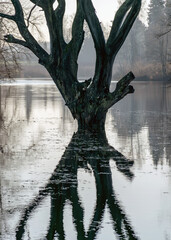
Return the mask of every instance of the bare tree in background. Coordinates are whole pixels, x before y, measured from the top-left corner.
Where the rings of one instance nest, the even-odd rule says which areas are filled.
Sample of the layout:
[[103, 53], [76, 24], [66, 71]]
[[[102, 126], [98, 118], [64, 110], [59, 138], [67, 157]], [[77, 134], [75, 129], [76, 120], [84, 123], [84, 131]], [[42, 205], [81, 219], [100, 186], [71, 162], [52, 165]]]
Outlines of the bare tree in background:
[[[16, 72], [19, 68], [18, 62], [17, 59], [17, 48], [12, 45], [8, 43], [3, 40], [3, 35], [10, 32], [8, 30], [13, 31], [12, 25], [8, 25], [7, 21], [2, 18], [0, 18], [0, 79], [5, 78], [9, 78], [13, 77]], [[10, 12], [11, 7], [9, 3], [5, 2], [1, 2], [0, 5], [0, 10], [6, 11]]]
[[[20, 70], [20, 59], [22, 55], [27, 55], [28, 57], [28, 52], [20, 45], [18, 45], [4, 41], [4, 36], [9, 35], [13, 32], [13, 35], [18, 36], [19, 34], [18, 29], [17, 29], [15, 24], [5, 18], [0, 18], [0, 79], [9, 78], [13, 78]], [[43, 37], [39, 27], [42, 22], [42, 14], [38, 14], [38, 13], [39, 12], [35, 11], [35, 6], [30, 9], [30, 6], [26, 3], [24, 7], [25, 17], [27, 28], [31, 29], [32, 32], [37, 32], [41, 38]], [[4, 1], [0, 3], [0, 12], [5, 12], [6, 14], [10, 14], [14, 12], [12, 3], [9, 1]]]
[[[16, 43], [29, 49], [39, 58], [39, 63], [45, 67], [49, 73], [63, 97], [74, 118], [77, 119], [79, 128], [97, 132], [104, 131], [104, 126], [107, 112], [109, 108], [128, 94], [135, 92], [130, 83], [134, 78], [134, 74], [130, 72], [122, 79], [118, 83], [114, 92], [110, 92], [110, 87], [112, 75], [112, 69], [115, 58], [119, 50], [123, 44], [131, 28], [139, 13], [141, 6], [141, 0], [126, 0], [120, 7], [117, 12], [113, 21], [111, 30], [108, 39], [105, 41], [104, 35], [98, 18], [91, 0], [77, 0], [77, 8], [72, 27], [72, 39], [66, 44], [63, 33], [63, 19], [65, 11], [65, 0], [29, 0], [35, 5], [31, 8], [29, 16], [31, 16], [33, 9], [38, 6], [44, 13], [50, 36], [50, 54], [46, 52], [38, 42], [30, 31], [25, 16], [23, 6], [19, 0], [10, 0], [15, 10], [14, 14], [0, 13], [0, 17], [4, 18], [13, 22], [17, 25], [21, 38], [9, 34], [5, 36], [5, 41], [9, 43]], [[84, 23], [85, 19], [89, 27], [94, 43], [96, 54], [95, 72], [93, 78], [80, 83], [77, 77], [78, 66], [77, 61], [84, 39]], [[55, 8], [55, 3], [58, 3]]]

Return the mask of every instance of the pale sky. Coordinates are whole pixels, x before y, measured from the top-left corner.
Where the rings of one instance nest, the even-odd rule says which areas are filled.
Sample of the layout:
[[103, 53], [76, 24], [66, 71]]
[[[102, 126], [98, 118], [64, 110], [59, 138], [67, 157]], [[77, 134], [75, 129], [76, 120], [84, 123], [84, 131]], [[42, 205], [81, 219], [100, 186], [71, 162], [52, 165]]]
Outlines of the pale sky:
[[[113, 21], [114, 17], [116, 12], [119, 7], [118, 0], [92, 0], [94, 6], [96, 10], [97, 15], [100, 21], [104, 23], [105, 24], [106, 22], [108, 27], [109, 26], [113, 23], [110, 22]], [[148, 23], [148, 11], [149, 5], [151, 0], [142, 0], [142, 7], [139, 16], [139, 18], [147, 27]], [[75, 13], [76, 9], [76, 0], [66, 0], [66, 9], [65, 14], [68, 15], [72, 15]], [[39, 28], [42, 29], [43, 34], [47, 41], [48, 35], [48, 31], [44, 24]], [[27, 2], [30, 0], [19, 0], [24, 2], [27, 1]], [[126, 0], [120, 0], [120, 2], [124, 2]], [[56, 7], [57, 3], [53, 6]]]
[[[119, 6], [117, 0], [92, 0], [93, 3], [96, 10], [96, 12], [100, 20], [101, 21], [105, 22], [109, 22], [114, 19], [114, 15]], [[142, 9], [140, 13], [139, 17], [146, 25], [148, 14], [148, 9], [150, 1], [151, 0], [142, 0], [143, 4], [142, 5]], [[73, 14], [76, 7], [76, 1], [74, 0], [66, 0], [66, 14]], [[124, 2], [124, 0], [121, 1]]]
[[[112, 20], [118, 6], [117, 0], [92, 0], [92, 1], [97, 13], [100, 20], [100, 21], [104, 20], [105, 21]], [[66, 0], [66, 14], [69, 14], [73, 13], [76, 7], [76, 1], [72, 0]]]

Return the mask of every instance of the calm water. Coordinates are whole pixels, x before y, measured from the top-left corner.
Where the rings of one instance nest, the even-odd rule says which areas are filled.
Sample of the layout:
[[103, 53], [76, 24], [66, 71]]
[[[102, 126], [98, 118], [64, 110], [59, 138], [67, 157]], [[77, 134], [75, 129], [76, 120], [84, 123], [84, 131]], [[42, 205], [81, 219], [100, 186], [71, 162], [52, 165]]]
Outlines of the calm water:
[[[23, 82], [0, 86], [0, 239], [5, 240], [22, 239], [41, 240], [45, 239], [90, 240], [140, 239], [145, 240], [171, 240], [171, 84], [164, 84], [157, 82], [143, 83], [134, 83], [135, 93], [128, 96], [110, 110], [107, 117], [106, 125], [107, 141], [84, 136], [76, 132], [77, 127], [55, 86], [50, 81], [36, 82]], [[128, 164], [128, 160], [134, 160], [133, 164]]]

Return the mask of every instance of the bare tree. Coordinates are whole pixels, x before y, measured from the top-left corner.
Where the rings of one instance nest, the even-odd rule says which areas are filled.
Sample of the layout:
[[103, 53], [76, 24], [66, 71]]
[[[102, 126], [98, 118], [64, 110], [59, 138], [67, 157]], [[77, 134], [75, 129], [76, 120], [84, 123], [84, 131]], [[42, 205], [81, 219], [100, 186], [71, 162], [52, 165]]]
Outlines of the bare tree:
[[[20, 70], [22, 65], [18, 62], [20, 62], [22, 58], [22, 56], [24, 56], [28, 57], [29, 55], [27, 51], [25, 50], [23, 46], [13, 44], [6, 41], [4, 41], [4, 35], [8, 35], [12, 32], [14, 36], [19, 36], [19, 34], [15, 24], [5, 18], [0, 18], [0, 79], [8, 78], [12, 78], [16, 76]], [[25, 20], [28, 28], [33, 32], [33, 31], [38, 33], [41, 39], [43, 37], [39, 27], [42, 22], [42, 15], [38, 13], [35, 9], [37, 7], [33, 6], [30, 10], [30, 6], [27, 5], [29, 4], [25, 4], [24, 8]], [[14, 11], [13, 10], [13, 6], [11, 2], [9, 1], [4, 1], [0, 3], [0, 11], [9, 14]]]
[[[9, 33], [9, 30], [13, 31], [12, 30], [12, 29], [3, 18], [0, 18], [0, 79], [5, 78], [11, 78], [19, 68], [19, 66], [17, 60], [17, 48], [14, 46], [8, 43], [3, 40], [3, 36], [5, 33]], [[0, 5], [0, 9], [4, 11], [6, 11], [5, 10], [9, 12], [11, 8], [10, 7], [9, 3], [5, 2], [1, 2]]]
[[[114, 92], [109, 92], [112, 75], [112, 69], [115, 57], [125, 40], [135, 20], [139, 13], [141, 5], [141, 0], [126, 0], [120, 7], [116, 13], [108, 39], [105, 41], [104, 35], [98, 18], [91, 0], [77, 0], [77, 8], [72, 27], [72, 39], [66, 44], [63, 34], [63, 19], [65, 11], [65, 0], [29, 0], [43, 11], [49, 31], [51, 48], [49, 54], [43, 49], [29, 30], [25, 17], [22, 4], [19, 0], [10, 0], [16, 12], [12, 15], [0, 12], [0, 17], [5, 18], [16, 23], [21, 36], [21, 39], [9, 34], [4, 37], [6, 42], [18, 44], [30, 49], [38, 58], [40, 63], [46, 68], [58, 88], [64, 99], [74, 118], [77, 119], [79, 128], [83, 129], [87, 129], [91, 131], [103, 131], [107, 112], [109, 108], [128, 94], [135, 92], [130, 83], [134, 78], [134, 74], [130, 72], [122, 79], [118, 83]], [[84, 40], [84, 29], [83, 31], [84, 19], [87, 22], [93, 39], [96, 53], [96, 63], [95, 72], [93, 78], [80, 83], [77, 77], [78, 66], [77, 61], [80, 50]], [[53, 7], [55, 2], [59, 3], [57, 7]]]

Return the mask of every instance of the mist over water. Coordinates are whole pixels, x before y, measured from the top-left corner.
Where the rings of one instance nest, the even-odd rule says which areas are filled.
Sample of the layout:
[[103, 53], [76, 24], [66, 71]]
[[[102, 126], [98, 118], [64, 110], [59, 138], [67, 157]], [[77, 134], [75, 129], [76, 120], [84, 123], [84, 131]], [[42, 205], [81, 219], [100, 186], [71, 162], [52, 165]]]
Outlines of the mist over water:
[[[0, 85], [0, 239], [4, 240], [23, 239], [31, 239], [35, 240], [48, 239], [53, 235], [55, 239], [99, 239], [127, 239], [158, 240], [171, 239], [171, 156], [171, 84], [159, 82], [134, 82], [135, 93], [128, 96], [111, 108], [107, 115], [106, 126], [106, 131], [108, 142], [100, 142], [100, 139], [83, 138], [77, 131], [77, 126], [54, 84], [49, 80], [39, 82], [29, 81], [18, 82], [12, 85]], [[124, 164], [129, 160], [135, 160], [131, 167]], [[111, 90], [116, 86], [113, 82]]]

